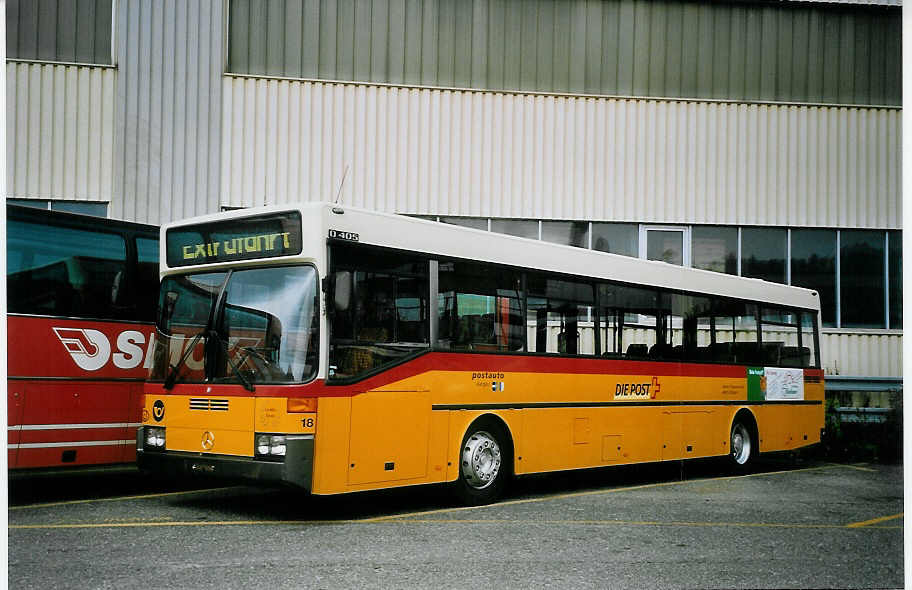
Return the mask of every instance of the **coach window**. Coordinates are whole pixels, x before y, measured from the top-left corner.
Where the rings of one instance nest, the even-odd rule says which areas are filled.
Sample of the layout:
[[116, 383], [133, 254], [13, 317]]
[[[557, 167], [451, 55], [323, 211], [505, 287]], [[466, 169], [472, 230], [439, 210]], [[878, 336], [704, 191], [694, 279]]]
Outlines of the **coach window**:
[[[657, 336], [659, 328], [670, 310], [663, 308], [661, 294], [655, 290], [615, 284], [599, 284], [599, 323], [602, 331], [601, 346], [604, 356], [631, 359], [648, 359], [649, 350], [661, 341]], [[667, 336], [669, 332], [662, 332]]]
[[799, 342], [799, 327], [800, 313], [776, 308], [764, 307], [761, 318], [762, 360], [764, 366], [801, 367], [806, 367], [810, 365], [810, 348]]
[[16, 313], [106, 319], [129, 319], [111, 304], [117, 278], [126, 272], [126, 247], [124, 239], [119, 235], [58, 226], [49, 232], [46, 226], [22, 221], [10, 221], [7, 226], [7, 287], [9, 312]]
[[527, 348], [529, 352], [566, 354], [571, 355], [593, 355], [595, 351], [595, 336], [593, 312], [594, 300], [594, 291], [591, 284], [556, 279], [530, 273], [527, 277], [527, 313], [528, 337]]
[[707, 360], [718, 363], [731, 364], [729, 363], [756, 364], [761, 360], [758, 345], [759, 336], [757, 326], [757, 306], [736, 300], [715, 299], [713, 304], [708, 347], [706, 355]]
[[803, 363], [806, 359], [806, 364], [802, 364], [803, 367], [819, 367], [819, 360], [817, 352], [819, 336], [817, 332], [816, 312], [801, 312], [800, 328], [801, 334], [801, 343], [802, 349], [798, 352]]
[[159, 243], [157, 239], [138, 237], [135, 241], [137, 253], [137, 267], [133, 284], [131, 288], [133, 295], [134, 314], [136, 319], [146, 321], [154, 321], [155, 317], [159, 284], [158, 276], [159, 254]]
[[711, 300], [707, 297], [675, 293], [668, 295], [671, 299], [671, 313], [666, 323], [670, 333], [664, 340], [668, 343], [661, 347], [656, 347], [655, 352], [651, 351], [651, 357], [661, 360], [674, 360], [697, 361], [705, 360], [708, 355], [708, 344], [711, 322]]
[[407, 254], [374, 250], [359, 246], [335, 245], [331, 249], [331, 278], [336, 289], [342, 289], [348, 293], [347, 301], [338, 305], [333, 298], [330, 314], [330, 377], [337, 379], [355, 378], [425, 350], [429, 347], [428, 303], [429, 299], [428, 262], [418, 257]]
[[461, 261], [440, 261], [438, 267], [438, 347], [443, 349], [473, 351], [522, 351], [524, 342], [521, 306], [522, 300], [522, 278], [520, 273], [493, 265]]

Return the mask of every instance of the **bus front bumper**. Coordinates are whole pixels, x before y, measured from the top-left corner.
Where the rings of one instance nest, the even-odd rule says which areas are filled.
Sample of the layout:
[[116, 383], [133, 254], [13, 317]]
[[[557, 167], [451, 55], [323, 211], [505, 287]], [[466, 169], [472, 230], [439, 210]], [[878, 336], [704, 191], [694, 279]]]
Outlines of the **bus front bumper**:
[[286, 454], [283, 461], [263, 460], [257, 458], [175, 451], [145, 450], [143, 427], [137, 429], [137, 462], [140, 470], [165, 476], [181, 478], [196, 476], [224, 479], [242, 479], [264, 484], [288, 484], [311, 491], [314, 441], [313, 435], [293, 436], [286, 437]]

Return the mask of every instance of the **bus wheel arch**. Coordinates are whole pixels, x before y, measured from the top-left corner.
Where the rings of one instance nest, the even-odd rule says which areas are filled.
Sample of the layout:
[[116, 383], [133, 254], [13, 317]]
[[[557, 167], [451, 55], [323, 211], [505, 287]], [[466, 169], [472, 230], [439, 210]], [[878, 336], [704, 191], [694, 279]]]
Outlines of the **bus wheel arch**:
[[729, 445], [729, 459], [732, 466], [738, 469], [747, 469], [753, 463], [760, 451], [759, 429], [753, 412], [746, 408], [741, 408], [733, 417], [730, 428]]
[[513, 477], [513, 464], [514, 444], [509, 426], [498, 416], [486, 413], [473, 420], [464, 432], [458, 452], [458, 475], [456, 481], [452, 484], [455, 495], [461, 502], [471, 505], [487, 504], [496, 501], [504, 492], [508, 482]]

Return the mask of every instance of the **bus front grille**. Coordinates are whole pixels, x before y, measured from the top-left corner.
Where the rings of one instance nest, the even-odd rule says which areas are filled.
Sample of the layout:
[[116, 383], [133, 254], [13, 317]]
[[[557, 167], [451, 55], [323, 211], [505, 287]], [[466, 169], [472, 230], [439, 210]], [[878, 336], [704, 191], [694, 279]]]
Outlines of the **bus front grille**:
[[212, 411], [228, 411], [229, 407], [229, 403], [228, 399], [189, 398], [189, 410]]

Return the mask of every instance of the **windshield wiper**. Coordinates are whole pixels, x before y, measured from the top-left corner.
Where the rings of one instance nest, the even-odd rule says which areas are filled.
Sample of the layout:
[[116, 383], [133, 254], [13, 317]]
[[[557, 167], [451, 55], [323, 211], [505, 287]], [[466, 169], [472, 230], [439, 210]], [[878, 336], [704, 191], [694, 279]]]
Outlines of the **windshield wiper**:
[[174, 387], [178, 378], [178, 373], [181, 367], [183, 366], [195, 347], [200, 338], [209, 333], [209, 329], [205, 329], [195, 334], [190, 343], [187, 347], [184, 353], [176, 364], [170, 367], [169, 373], [164, 382], [164, 388], [170, 391]]
[[251, 392], [255, 392], [255, 388], [251, 381], [244, 375], [240, 369], [231, 359], [229, 354], [226, 358], [229, 365], [242, 383], [245, 389]]

